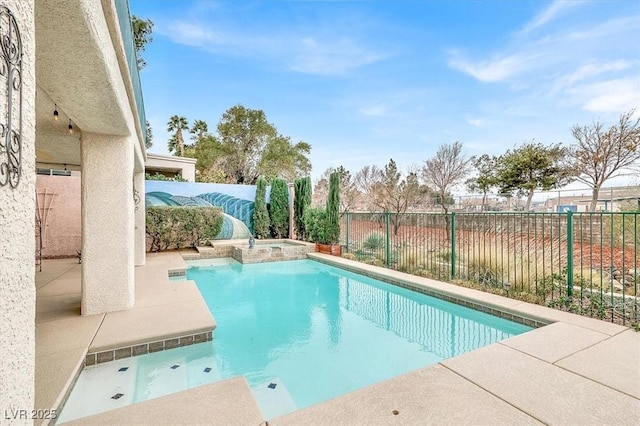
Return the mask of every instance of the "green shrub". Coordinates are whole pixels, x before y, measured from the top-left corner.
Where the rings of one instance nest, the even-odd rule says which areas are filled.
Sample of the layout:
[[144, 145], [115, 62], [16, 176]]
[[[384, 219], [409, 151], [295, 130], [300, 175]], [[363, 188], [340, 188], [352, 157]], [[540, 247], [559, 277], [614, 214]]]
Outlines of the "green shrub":
[[304, 218], [304, 224], [306, 232], [307, 241], [326, 244], [327, 239], [326, 216], [326, 211], [321, 208], [310, 208], [305, 211]]
[[386, 242], [385, 241], [385, 237], [381, 234], [372, 233], [367, 236], [363, 242], [362, 247], [372, 253], [383, 250], [385, 247]]
[[152, 175], [149, 173], [145, 173], [145, 180], [171, 181], [184, 182], [187, 180], [183, 178], [182, 175], [178, 174], [172, 177], [168, 177], [163, 174], [156, 172], [156, 173]]
[[222, 228], [223, 217], [220, 208], [216, 207], [182, 206], [147, 206], [146, 211], [146, 233], [150, 238], [150, 251], [155, 252], [175, 248], [195, 247], [202, 241], [215, 238]]
[[280, 178], [275, 178], [271, 184], [271, 190], [269, 208], [269, 214], [271, 222], [271, 227], [272, 233], [275, 238], [288, 238], [289, 220], [289, 195], [288, 186], [285, 180]]
[[271, 222], [270, 220], [266, 202], [266, 192], [267, 182], [264, 177], [260, 176], [257, 181], [257, 185], [255, 198], [253, 220], [254, 236], [259, 239], [270, 237], [270, 232]]

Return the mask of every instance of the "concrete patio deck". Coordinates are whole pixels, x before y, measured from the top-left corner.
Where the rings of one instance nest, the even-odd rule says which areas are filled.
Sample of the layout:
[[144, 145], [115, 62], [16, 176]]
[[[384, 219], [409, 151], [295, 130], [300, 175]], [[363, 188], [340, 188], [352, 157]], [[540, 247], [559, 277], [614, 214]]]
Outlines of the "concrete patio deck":
[[[271, 425], [470, 424], [604, 424], [631, 425], [640, 424], [640, 333], [621, 326], [469, 289], [320, 254], [309, 254], [311, 258], [372, 276], [378, 276], [440, 294], [463, 303], [487, 306], [505, 315], [515, 315], [533, 322], [551, 324], [507, 340], [365, 388], [266, 422]], [[214, 327], [213, 319], [199, 312], [204, 304], [197, 291], [193, 292], [185, 282], [169, 283], [167, 271], [184, 267], [184, 262], [177, 253], [148, 256], [148, 266], [136, 268], [136, 306], [130, 311], [84, 317], [79, 316], [79, 265], [70, 260], [46, 261], [43, 272], [38, 274], [38, 289], [36, 337], [36, 408], [54, 408], [61, 402], [80, 367], [87, 351], [114, 348], [150, 339], [157, 339]], [[79, 424], [218, 424], [259, 425], [263, 419], [249, 388], [243, 378], [235, 378], [71, 422]], [[169, 309], [179, 324], [172, 323], [169, 334], [162, 318]]]

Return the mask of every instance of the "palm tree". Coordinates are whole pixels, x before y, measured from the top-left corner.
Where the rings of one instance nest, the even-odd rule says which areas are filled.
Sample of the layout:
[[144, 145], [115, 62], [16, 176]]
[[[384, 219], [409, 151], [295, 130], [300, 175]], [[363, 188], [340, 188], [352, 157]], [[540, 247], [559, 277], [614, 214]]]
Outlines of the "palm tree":
[[192, 127], [190, 131], [193, 134], [192, 139], [197, 143], [203, 139], [208, 133], [208, 127], [207, 123], [203, 120], [195, 120]]
[[188, 130], [188, 123], [186, 118], [181, 116], [174, 115], [170, 119], [167, 125], [167, 132], [175, 132], [174, 136], [169, 140], [168, 144], [168, 148], [170, 152], [175, 152], [179, 156], [184, 157], [184, 147], [185, 149], [182, 133], [183, 130]]

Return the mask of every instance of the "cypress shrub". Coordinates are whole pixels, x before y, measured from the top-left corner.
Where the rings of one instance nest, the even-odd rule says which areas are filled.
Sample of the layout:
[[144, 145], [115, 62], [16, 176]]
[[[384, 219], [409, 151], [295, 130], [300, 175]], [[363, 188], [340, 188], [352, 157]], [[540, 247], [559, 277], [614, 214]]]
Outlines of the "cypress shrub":
[[323, 244], [327, 243], [326, 211], [324, 208], [310, 207], [305, 211], [303, 219], [305, 228], [307, 233], [306, 236], [306, 240], [310, 242], [315, 242]]
[[288, 238], [289, 220], [289, 196], [287, 183], [284, 179], [276, 178], [271, 182], [271, 188], [269, 210], [269, 214], [271, 222], [271, 227], [272, 233], [275, 238]]
[[203, 241], [215, 238], [222, 228], [223, 219], [221, 209], [217, 207], [183, 206], [146, 206], [146, 233], [149, 237], [149, 250], [155, 252], [175, 248], [195, 247]]
[[329, 191], [326, 206], [326, 215], [327, 237], [328, 243], [333, 244], [338, 243], [340, 236], [339, 212], [340, 206], [340, 201], [339, 197], [340, 189], [340, 180], [339, 175], [336, 171], [330, 174]]
[[270, 228], [271, 224], [266, 202], [266, 194], [267, 182], [264, 177], [260, 176], [257, 181], [257, 185], [254, 205], [253, 222], [254, 234], [257, 239], [270, 238]]
[[297, 237], [301, 240], [306, 240], [308, 237], [304, 219], [305, 211], [310, 207], [312, 198], [311, 181], [310, 177], [296, 179], [294, 182], [294, 220]]

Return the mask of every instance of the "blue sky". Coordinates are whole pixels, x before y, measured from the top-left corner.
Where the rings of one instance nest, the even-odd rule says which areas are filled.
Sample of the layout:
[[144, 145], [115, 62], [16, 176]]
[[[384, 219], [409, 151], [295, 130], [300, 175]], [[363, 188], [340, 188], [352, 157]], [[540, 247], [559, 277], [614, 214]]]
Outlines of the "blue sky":
[[468, 155], [500, 154], [517, 144], [534, 140], [547, 144], [572, 141], [571, 128], [574, 124], [588, 124], [596, 120], [613, 124], [620, 114], [640, 104], [640, 2], [632, 0], [580, 1], [301, 1], [182, 1], [130, 0], [132, 14], [154, 21], [154, 39], [143, 54], [148, 64], [141, 74], [147, 118], [155, 131], [152, 152], [166, 154], [166, 123], [172, 114], [184, 115], [189, 121], [204, 119], [213, 131], [223, 112], [235, 104], [264, 111], [280, 133], [312, 144], [313, 178], [317, 178], [326, 168], [342, 165], [354, 172], [366, 165], [384, 165], [391, 157], [404, 169], [411, 165], [420, 165], [443, 144], [461, 140]]

